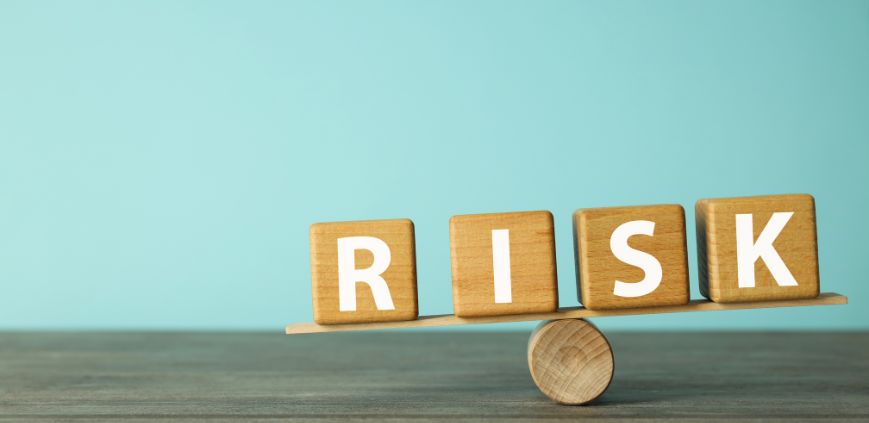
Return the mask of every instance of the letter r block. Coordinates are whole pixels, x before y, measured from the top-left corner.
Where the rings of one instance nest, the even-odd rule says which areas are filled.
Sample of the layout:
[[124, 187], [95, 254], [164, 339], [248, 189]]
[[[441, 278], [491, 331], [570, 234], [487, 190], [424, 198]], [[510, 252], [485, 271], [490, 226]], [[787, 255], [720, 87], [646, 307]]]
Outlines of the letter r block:
[[470, 317], [551, 312], [557, 310], [558, 302], [553, 217], [549, 211], [502, 213], [453, 216], [450, 220], [450, 237], [454, 308], [457, 317]]
[[576, 258], [579, 301], [588, 309], [614, 309], [687, 304], [689, 300], [689, 289], [684, 209], [679, 205], [654, 205], [576, 210], [574, 214], [574, 242]]
[[698, 250], [698, 263], [701, 294], [715, 302], [735, 302], [811, 298], [819, 296], [819, 282], [814, 198], [810, 195], [797, 194], [699, 200], [695, 206]]
[[310, 233], [314, 321], [319, 324], [331, 324], [413, 320], [418, 317], [418, 310], [414, 229], [413, 223], [406, 219], [367, 221], [318, 223], [311, 226]]

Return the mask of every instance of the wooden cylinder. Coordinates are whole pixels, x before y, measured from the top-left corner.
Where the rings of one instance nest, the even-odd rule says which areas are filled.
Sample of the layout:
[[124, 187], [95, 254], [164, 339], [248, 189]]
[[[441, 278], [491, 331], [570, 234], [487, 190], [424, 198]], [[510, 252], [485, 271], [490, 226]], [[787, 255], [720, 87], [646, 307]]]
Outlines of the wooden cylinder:
[[611, 346], [602, 332], [589, 322], [581, 319], [565, 319], [541, 322], [530, 336], [528, 347], [528, 362], [531, 375], [538, 388], [548, 397], [561, 404], [576, 405], [585, 404], [599, 397], [607, 388], [612, 380], [614, 369], [614, 359]]

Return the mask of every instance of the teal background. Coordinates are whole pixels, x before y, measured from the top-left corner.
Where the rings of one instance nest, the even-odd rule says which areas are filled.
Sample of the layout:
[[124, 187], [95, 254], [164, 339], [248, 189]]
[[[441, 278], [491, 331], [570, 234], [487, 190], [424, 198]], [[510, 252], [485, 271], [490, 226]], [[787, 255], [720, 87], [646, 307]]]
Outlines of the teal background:
[[[570, 215], [575, 208], [677, 202], [687, 208], [693, 298], [698, 298], [692, 205], [698, 198], [798, 192], [816, 195], [822, 290], [848, 294], [849, 306], [599, 319], [603, 328], [665, 329], [764, 328], [868, 328], [869, 320], [866, 267], [869, 137], [869, 1], [305, 1], [1, 1], [0, 17], [0, 328], [280, 329], [285, 323], [311, 320], [308, 224], [321, 221], [408, 217], [416, 222], [421, 313], [452, 313], [447, 221], [452, 214], [549, 209], [555, 214], [561, 305], [576, 305]], [[488, 328], [525, 328], [529, 324], [506, 324]]]

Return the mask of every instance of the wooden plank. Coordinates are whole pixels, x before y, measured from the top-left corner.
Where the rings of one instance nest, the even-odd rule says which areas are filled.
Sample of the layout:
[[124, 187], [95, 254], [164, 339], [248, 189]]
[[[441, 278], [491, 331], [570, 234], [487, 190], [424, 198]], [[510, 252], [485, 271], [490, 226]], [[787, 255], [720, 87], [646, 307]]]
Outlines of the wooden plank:
[[528, 321], [567, 319], [650, 314], [753, 309], [847, 304], [847, 297], [836, 293], [822, 293], [817, 298], [809, 299], [768, 301], [737, 303], [717, 303], [706, 300], [694, 300], [685, 305], [606, 310], [589, 310], [583, 307], [573, 307], [561, 308], [557, 312], [468, 318], [462, 318], [451, 315], [436, 315], [420, 317], [418, 320], [334, 325], [319, 325], [315, 323], [294, 323], [286, 326], [286, 335], [297, 334], [373, 330], [404, 328], [414, 328]]

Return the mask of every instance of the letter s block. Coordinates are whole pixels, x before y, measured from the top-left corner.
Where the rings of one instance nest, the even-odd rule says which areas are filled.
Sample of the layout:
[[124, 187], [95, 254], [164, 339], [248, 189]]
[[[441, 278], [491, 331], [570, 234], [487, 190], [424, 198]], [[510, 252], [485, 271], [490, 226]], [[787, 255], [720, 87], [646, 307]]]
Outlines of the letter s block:
[[687, 304], [689, 300], [689, 289], [684, 209], [679, 205], [655, 205], [588, 209], [577, 210], [574, 215], [574, 240], [576, 256], [579, 301], [588, 309], [614, 309]]
[[811, 298], [819, 296], [819, 282], [814, 198], [807, 194], [794, 194], [733, 198], [703, 199], [695, 203], [700, 289], [702, 295], [716, 302], [735, 302]]
[[310, 233], [314, 321], [319, 324], [330, 324], [414, 320], [418, 315], [414, 228], [413, 223], [406, 219], [367, 221], [318, 223], [311, 226]]
[[450, 237], [454, 308], [457, 317], [471, 317], [550, 312], [557, 310], [558, 303], [553, 218], [549, 211], [483, 214], [453, 216], [450, 220]]

